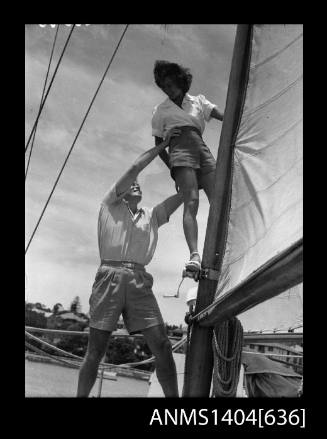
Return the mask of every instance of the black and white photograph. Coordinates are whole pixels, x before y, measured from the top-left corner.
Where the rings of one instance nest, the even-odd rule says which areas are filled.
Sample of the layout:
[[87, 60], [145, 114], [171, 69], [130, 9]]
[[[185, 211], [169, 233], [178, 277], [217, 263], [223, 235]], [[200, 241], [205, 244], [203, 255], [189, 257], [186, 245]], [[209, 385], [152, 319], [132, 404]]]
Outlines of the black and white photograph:
[[[305, 395], [303, 373], [303, 24], [25, 24], [25, 398], [97, 398], [169, 400], [199, 398], [210, 401], [210, 410], [152, 410], [149, 425], [225, 425], [262, 427], [285, 424], [305, 428], [305, 414], [300, 403], [291, 409], [268, 409], [267, 400], [300, 401]], [[263, 400], [267, 403], [250, 411], [227, 409], [229, 401], [249, 402]]]

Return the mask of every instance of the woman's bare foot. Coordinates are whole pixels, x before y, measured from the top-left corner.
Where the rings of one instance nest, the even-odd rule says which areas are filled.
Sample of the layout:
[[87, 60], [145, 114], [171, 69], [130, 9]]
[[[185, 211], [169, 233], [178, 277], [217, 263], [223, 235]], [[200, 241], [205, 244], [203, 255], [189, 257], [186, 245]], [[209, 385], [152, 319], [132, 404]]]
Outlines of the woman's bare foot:
[[201, 258], [199, 253], [195, 251], [196, 252], [192, 252], [190, 256], [190, 259], [185, 265], [186, 270], [191, 271], [199, 271], [201, 268]]

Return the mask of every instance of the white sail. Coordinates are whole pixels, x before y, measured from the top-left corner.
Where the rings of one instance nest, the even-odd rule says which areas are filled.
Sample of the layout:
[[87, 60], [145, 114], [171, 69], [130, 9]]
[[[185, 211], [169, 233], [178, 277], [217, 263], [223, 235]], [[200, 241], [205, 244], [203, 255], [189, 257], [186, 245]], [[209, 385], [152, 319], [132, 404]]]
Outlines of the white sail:
[[221, 295], [236, 286], [269, 260], [288, 248], [303, 236], [302, 216], [302, 90], [303, 70], [302, 63], [303, 25], [254, 25], [252, 34], [250, 68], [243, 110], [237, 135], [234, 153], [231, 204], [226, 245], [222, 268], [217, 294]]

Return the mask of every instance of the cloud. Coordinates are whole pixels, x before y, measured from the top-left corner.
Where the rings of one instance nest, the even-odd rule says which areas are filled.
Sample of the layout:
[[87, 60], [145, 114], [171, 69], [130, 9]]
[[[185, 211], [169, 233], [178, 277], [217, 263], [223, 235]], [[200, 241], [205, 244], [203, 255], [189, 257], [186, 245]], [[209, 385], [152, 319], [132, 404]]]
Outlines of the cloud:
[[240, 315], [239, 318], [243, 326], [248, 330], [267, 330], [282, 329], [287, 331], [289, 327], [297, 325], [299, 321], [303, 322], [302, 307], [302, 284], [301, 284], [281, 294], [256, 306]]
[[[27, 290], [29, 300], [42, 302], [50, 306], [59, 301], [67, 307], [77, 294], [81, 297], [83, 310], [87, 311], [90, 292], [99, 259], [97, 244], [97, 218], [100, 202], [105, 192], [128, 168], [139, 154], [154, 145], [151, 133], [151, 116], [153, 107], [166, 98], [153, 81], [153, 67], [156, 59], [165, 59], [178, 62], [189, 67], [194, 75], [191, 93], [201, 93], [224, 110], [236, 27], [225, 25], [169, 25], [166, 33], [160, 25], [130, 25], [105, 80], [93, 105], [26, 256]], [[31, 234], [106, 67], [125, 25], [93, 25], [74, 31], [40, 118], [26, 186], [26, 238]], [[154, 275], [154, 292], [162, 309], [165, 321], [178, 324], [183, 322], [186, 309], [184, 297], [189, 286], [187, 282], [182, 284], [180, 299], [163, 299], [162, 293], [176, 291], [181, 278], [182, 269], [189, 255], [182, 228], [182, 206], [160, 230], [156, 254], [147, 269]], [[54, 35], [54, 29], [42, 29], [37, 26], [26, 26], [26, 113], [26, 137], [36, 117]], [[143, 204], [151, 207], [176, 192], [167, 167], [157, 158], [139, 175], [144, 194]], [[209, 207], [205, 195], [201, 191], [198, 217], [199, 231], [199, 250], [202, 254]], [[204, 139], [216, 157], [222, 123], [213, 120], [207, 126]], [[269, 317], [268, 311], [259, 315], [254, 311], [243, 317], [248, 325], [264, 324], [263, 316]], [[53, 68], [57, 61], [69, 30], [63, 27], [59, 33]]]

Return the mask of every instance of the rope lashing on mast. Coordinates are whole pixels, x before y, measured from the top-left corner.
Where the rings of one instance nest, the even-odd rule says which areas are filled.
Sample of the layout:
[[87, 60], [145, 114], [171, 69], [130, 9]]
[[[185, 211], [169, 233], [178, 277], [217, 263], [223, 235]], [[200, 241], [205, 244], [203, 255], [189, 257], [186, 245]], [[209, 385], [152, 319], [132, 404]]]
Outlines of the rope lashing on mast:
[[60, 64], [65, 51], [72, 34], [73, 31], [75, 27], [75, 24], [74, 24], [68, 36], [61, 54], [56, 67], [54, 71], [53, 75], [46, 93], [42, 101], [35, 121], [25, 147], [25, 152], [26, 152], [30, 142], [32, 136], [35, 130], [44, 105], [50, 90], [55, 77]]
[[184, 378], [183, 385], [185, 388], [186, 382], [186, 378], [188, 374], [187, 367], [188, 361], [187, 363], [188, 354], [189, 356], [190, 345], [191, 331], [193, 322], [192, 320], [192, 316], [194, 312], [194, 305], [189, 305], [189, 310], [186, 314], [184, 320], [187, 325], [187, 329], [186, 346], [185, 354], [184, 373]]
[[[76, 135], [68, 153], [51, 191], [35, 227], [30, 238], [27, 246], [25, 250], [25, 256], [36, 232], [41, 220], [48, 205], [56, 187], [63, 171], [69, 158], [84, 124], [94, 102], [108, 71], [117, 52], [121, 42], [126, 32], [129, 25], [127, 23], [113, 54], [103, 75], [93, 97], [84, 117]], [[45, 97], [43, 102], [45, 101], [46, 97]]]
[[[54, 51], [56, 43], [58, 33], [60, 24], [59, 26], [58, 24], [56, 31], [53, 43], [51, 52], [48, 66], [44, 83], [39, 107], [39, 113], [42, 104], [48, 79], [48, 77], [52, 61]], [[33, 134], [28, 160], [25, 175], [25, 182], [26, 180], [28, 171], [32, 152], [34, 145], [35, 138], [36, 134], [38, 120], [37, 120]]]
[[[194, 313], [195, 309], [194, 305], [190, 305], [189, 310], [186, 314], [184, 320], [187, 325], [186, 351], [186, 359], [184, 369], [184, 389], [186, 385], [186, 378], [188, 375], [187, 367], [188, 363], [187, 358], [189, 354], [190, 346], [191, 331], [195, 316]], [[219, 273], [217, 270], [210, 268], [205, 268], [201, 267], [200, 271], [194, 275], [187, 276], [187, 270], [183, 271], [183, 277], [192, 277], [197, 283], [201, 279], [207, 279], [217, 281], [218, 279]]]
[[212, 395], [214, 397], [235, 397], [238, 383], [241, 365], [241, 359], [243, 343], [243, 329], [239, 320], [235, 317], [234, 317], [214, 327], [213, 332], [213, 338], [212, 342], [214, 355], [213, 386]]
[[[178, 297], [181, 284], [185, 277], [189, 277], [194, 279], [196, 283], [197, 282], [201, 279], [207, 279], [215, 281], [217, 281], [219, 276], [219, 271], [216, 270], [211, 268], [201, 268], [201, 270], [200, 271], [196, 273], [185, 270], [183, 272], [183, 276], [182, 280], [179, 285], [178, 290], [175, 296], [164, 296], [167, 297]], [[195, 315], [193, 308], [192, 310], [190, 309], [188, 313], [187, 313], [185, 317], [185, 321], [187, 325], [191, 324], [195, 319], [197, 316], [201, 314], [201, 312]]]

